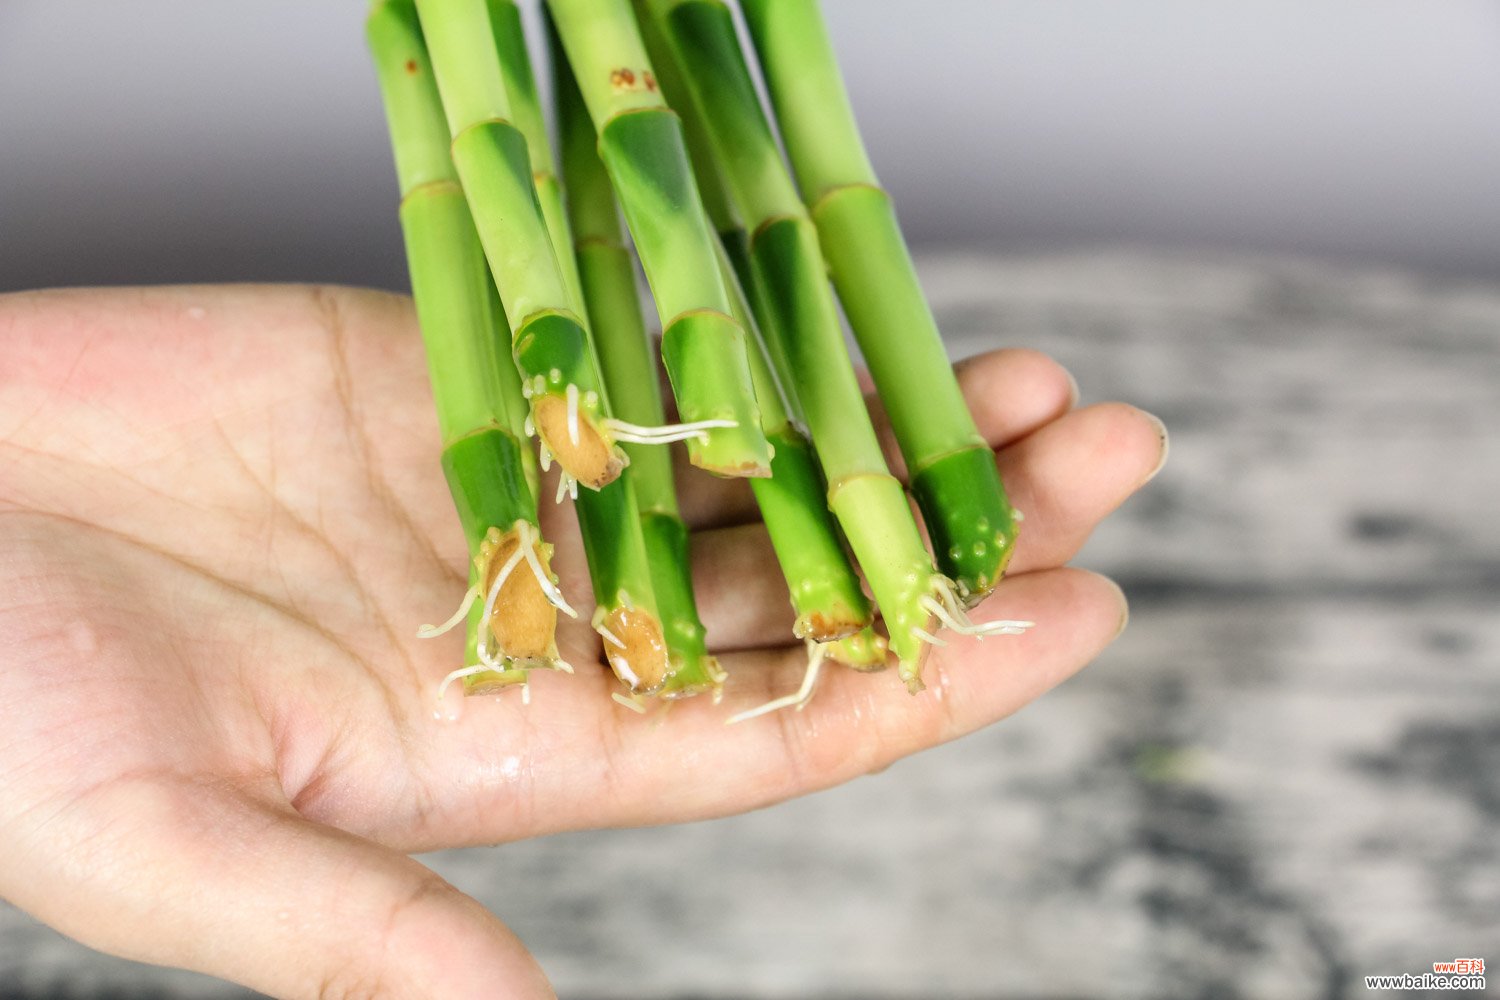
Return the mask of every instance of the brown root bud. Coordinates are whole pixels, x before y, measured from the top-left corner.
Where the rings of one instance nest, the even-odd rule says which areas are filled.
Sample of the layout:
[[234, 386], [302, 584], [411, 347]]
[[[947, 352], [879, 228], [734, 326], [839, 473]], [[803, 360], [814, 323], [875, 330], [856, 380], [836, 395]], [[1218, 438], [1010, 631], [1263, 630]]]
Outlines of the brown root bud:
[[[557, 609], [543, 589], [539, 579], [522, 563], [508, 574], [502, 584], [487, 625], [494, 639], [496, 652], [518, 661], [540, 660], [549, 662], [557, 658], [555, 636]], [[482, 593], [488, 594], [494, 586], [497, 575], [516, 553], [520, 544], [531, 544], [530, 539], [523, 540], [521, 532], [513, 529], [501, 536], [496, 528], [491, 528], [488, 536], [480, 545]], [[550, 573], [551, 546], [537, 543], [534, 551], [545, 573]]]
[[808, 612], [798, 617], [793, 626], [794, 635], [800, 639], [808, 639], [821, 643], [830, 642], [857, 634], [863, 627], [869, 624], [869, 615], [859, 616], [850, 609], [838, 607], [832, 614], [820, 610]]
[[[570, 428], [569, 404], [565, 397], [549, 393], [532, 397], [532, 416], [535, 428], [543, 444], [567, 473], [585, 486], [598, 490], [617, 478], [624, 465], [623, 454], [607, 440], [587, 414], [577, 411]], [[575, 428], [577, 443], [573, 440]]]
[[630, 687], [632, 693], [647, 694], [656, 692], [664, 685], [671, 673], [669, 657], [661, 626], [655, 616], [639, 608], [619, 607], [599, 617], [597, 628], [603, 637], [604, 652], [609, 665], [619, 679]]

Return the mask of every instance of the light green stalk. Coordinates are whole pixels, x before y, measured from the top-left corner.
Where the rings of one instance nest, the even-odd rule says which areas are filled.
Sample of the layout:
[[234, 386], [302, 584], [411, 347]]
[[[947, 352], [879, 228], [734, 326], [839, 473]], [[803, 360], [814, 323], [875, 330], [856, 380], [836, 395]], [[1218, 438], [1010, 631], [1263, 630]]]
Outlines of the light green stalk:
[[965, 603], [972, 605], [994, 589], [1011, 557], [1019, 528], [988, 445], [978, 432], [955, 379], [934, 317], [920, 285], [888, 194], [881, 189], [866, 154], [816, 0], [746, 0], [743, 5], [802, 196], [811, 211], [831, 275], [888, 414], [910, 474], [911, 487], [923, 513], [941, 569], [954, 580]]
[[[595, 626], [602, 626], [607, 660], [634, 693], [649, 693], [662, 688], [671, 670], [649, 554], [635, 495], [633, 470], [626, 469], [619, 478], [595, 491], [585, 491], [577, 496], [577, 513], [596, 603]], [[584, 296], [550, 145], [546, 132], [519, 11], [511, 0], [488, 0], [492, 29], [514, 119], [526, 141], [537, 198], [563, 276], [571, 307], [587, 322]], [[613, 415], [608, 392], [601, 387], [600, 416], [607, 418]], [[591, 367], [598, 374], [600, 367], [591, 330], [589, 342]], [[614, 639], [623, 641], [630, 651], [625, 653]]]
[[[666, 422], [654, 362], [642, 320], [631, 253], [624, 245], [616, 204], [607, 174], [596, 152], [594, 128], [556, 38], [552, 33], [555, 94], [568, 212], [583, 292], [613, 414], [640, 426], [659, 426]], [[688, 532], [678, 510], [670, 451], [662, 446], [624, 443], [630, 462], [621, 479], [635, 491], [653, 586], [672, 665], [672, 675], [662, 692], [677, 697], [715, 689], [725, 676], [716, 659], [707, 653], [706, 637], [693, 592]]]
[[653, 294], [663, 328], [662, 353], [682, 421], [731, 421], [734, 426], [715, 428], [704, 439], [688, 441], [690, 461], [721, 476], [769, 476], [770, 449], [761, 431], [746, 354], [745, 333], [729, 314], [729, 303], [712, 250], [713, 243], [687, 159], [679, 121], [663, 102], [627, 0], [549, 0], [549, 5], [598, 137], [598, 150], [611, 178]]
[[595, 490], [617, 476], [624, 461], [601, 424], [603, 402], [584, 327], [551, 241], [533, 181], [530, 156], [523, 132], [512, 120], [512, 109], [485, 0], [416, 0], [452, 139], [451, 153], [511, 325], [513, 356], [531, 405], [532, 419], [544, 446], [557, 458], [567, 473]]
[[732, 201], [753, 231], [750, 253], [754, 277], [768, 320], [766, 331], [778, 347], [773, 353], [802, 405], [829, 488], [829, 501], [869, 582], [909, 688], [920, 689], [920, 666], [936, 621], [930, 610], [935, 589], [947, 583], [935, 574], [901, 486], [887, 469], [846, 350], [815, 230], [783, 164], [740, 49], [729, 10], [720, 2], [649, 0], [647, 4], [677, 60], [698, 113], [707, 130]]
[[843, 546], [836, 524], [826, 505], [826, 488], [805, 435], [789, 418], [793, 397], [775, 375], [745, 288], [750, 287], [748, 244], [744, 228], [727, 195], [703, 125], [688, 97], [675, 60], [651, 17], [640, 17], [641, 31], [666, 101], [681, 115], [687, 147], [704, 209], [718, 235], [721, 270], [734, 315], [748, 333], [752, 380], [761, 409], [762, 427], [773, 446], [772, 477], [750, 482], [788, 587], [796, 617], [794, 632], [800, 638], [830, 641], [868, 627], [873, 613]]
[[[401, 193], [400, 215], [406, 244], [413, 294], [423, 337], [443, 445], [442, 463], [469, 547], [471, 586], [489, 577], [491, 555], [521, 522], [537, 528], [536, 502], [518, 433], [524, 407], [513, 366], [496, 352], [502, 318], [477, 235], [448, 152], [448, 136], [416, 15], [410, 0], [386, 0], [372, 9], [366, 28], [386, 107]], [[467, 618], [467, 662], [475, 663], [481, 630], [492, 627], [496, 641], [508, 635], [495, 621], [506, 609], [497, 607], [491, 621], [483, 621], [484, 601], [476, 600]], [[474, 673], [464, 678], [466, 690], [481, 690], [524, 681], [527, 671], [514, 660], [518, 668]], [[525, 659], [553, 660], [556, 655], [551, 629], [556, 614], [547, 607], [544, 634], [534, 637]], [[550, 547], [538, 547], [544, 565]], [[499, 655], [515, 654], [501, 646]]]

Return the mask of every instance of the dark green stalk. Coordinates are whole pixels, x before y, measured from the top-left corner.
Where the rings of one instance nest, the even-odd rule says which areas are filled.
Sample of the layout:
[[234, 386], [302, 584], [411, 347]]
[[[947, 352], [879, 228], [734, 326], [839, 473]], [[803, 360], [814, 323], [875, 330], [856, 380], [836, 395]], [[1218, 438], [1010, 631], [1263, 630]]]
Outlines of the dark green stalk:
[[533, 181], [530, 154], [523, 132], [515, 123], [485, 0], [416, 0], [452, 139], [451, 153], [511, 325], [513, 356], [530, 403], [532, 419], [544, 446], [573, 478], [595, 490], [617, 477], [624, 460], [600, 424], [603, 401], [584, 326], [559, 265]]
[[765, 331], [777, 346], [772, 353], [803, 407], [829, 489], [829, 504], [847, 536], [882, 613], [904, 679], [913, 690], [921, 688], [920, 668], [936, 620], [930, 608], [945, 580], [935, 574], [901, 486], [887, 469], [847, 353], [816, 233], [783, 164], [742, 55], [729, 10], [720, 2], [649, 0], [647, 4], [675, 56], [700, 119], [704, 122], [730, 197], [752, 231], [750, 255], [755, 283], [768, 320]]
[[[642, 319], [631, 254], [625, 246], [611, 184], [596, 151], [593, 125], [554, 35], [555, 92], [568, 210], [583, 292], [613, 414], [640, 426], [659, 426], [666, 423], [654, 361]], [[687, 528], [678, 511], [670, 451], [658, 445], [624, 443], [630, 462], [622, 477], [635, 491], [656, 600], [672, 665], [672, 675], [662, 692], [678, 697], [717, 688], [724, 675], [715, 658], [709, 655], [693, 592]]]
[[611, 179], [651, 287], [663, 328], [662, 355], [683, 422], [724, 421], [732, 424], [688, 441], [690, 461], [721, 476], [769, 476], [769, 447], [761, 431], [749, 371], [744, 332], [734, 321], [712, 251], [713, 240], [701, 207], [676, 116], [664, 105], [627, 0], [549, 0], [549, 5], [598, 137], [598, 150]]
[[910, 474], [911, 487], [923, 513], [941, 569], [954, 580], [965, 603], [972, 605], [990, 592], [1001, 577], [1013, 551], [1018, 525], [1001, 483], [991, 449], [978, 432], [955, 379], [933, 314], [922, 290], [888, 194], [881, 189], [866, 154], [816, 0], [745, 0], [744, 9], [803, 199], [811, 209], [831, 275], [892, 424]]
[[[538, 538], [536, 506], [517, 433], [519, 386], [514, 376], [501, 377], [514, 368], [497, 354], [497, 335], [502, 319], [475, 229], [451, 161], [442, 112], [415, 12], [410, 0], [388, 0], [373, 7], [366, 28], [387, 111], [402, 198], [400, 212], [416, 308], [423, 337], [443, 444], [442, 464], [467, 539], [471, 561], [471, 586], [491, 580], [495, 556]], [[464, 677], [466, 690], [481, 690], [525, 681], [525, 665], [555, 661], [555, 611], [529, 573], [514, 578], [488, 622], [483, 620], [484, 600], [474, 601], [467, 619], [467, 662], [475, 663], [481, 631], [489, 627], [499, 654], [516, 668], [475, 672]], [[538, 544], [538, 554], [545, 566], [551, 547]]]

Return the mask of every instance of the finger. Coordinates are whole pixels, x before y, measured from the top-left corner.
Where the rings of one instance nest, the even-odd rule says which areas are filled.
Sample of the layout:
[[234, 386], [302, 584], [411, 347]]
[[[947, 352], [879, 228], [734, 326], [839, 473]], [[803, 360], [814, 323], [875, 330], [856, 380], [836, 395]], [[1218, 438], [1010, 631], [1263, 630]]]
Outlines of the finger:
[[[1002, 349], [979, 354], [955, 365], [959, 385], [982, 437], [994, 448], [1004, 447], [1069, 411], [1077, 400], [1077, 384], [1062, 366], [1041, 352], [1024, 349]], [[743, 480], [719, 479], [690, 468], [681, 453], [676, 453], [677, 485], [684, 518], [693, 529], [750, 523], [759, 516], [749, 484]], [[866, 402], [889, 465], [896, 476], [905, 477], [905, 468], [886, 415], [876, 393], [867, 390]]]
[[[976, 355], [955, 364], [955, 375], [979, 434], [993, 449], [1002, 448], [1067, 413], [1077, 403], [1078, 387], [1071, 375], [1059, 363], [1043, 353], [1027, 349], [1001, 349]], [[906, 480], [906, 467], [883, 406], [875, 392], [865, 397], [888, 464], [897, 477]]]
[[[1010, 570], [1012, 575], [1063, 564], [1077, 552], [1099, 521], [1154, 475], [1165, 454], [1165, 432], [1157, 418], [1124, 404], [1100, 404], [1064, 415], [1000, 452], [997, 460], [1013, 504], [1026, 515]], [[767, 637], [790, 637], [789, 595], [763, 524], [696, 532], [692, 540], [695, 587], [711, 647], [718, 651], [763, 647], [773, 642]]]
[[1167, 458], [1167, 432], [1159, 419], [1125, 403], [1097, 404], [1069, 414], [999, 453], [998, 465], [1013, 506], [1025, 515], [1009, 572], [1016, 573], [1062, 565], [1077, 553], [1099, 522], [1154, 476]]
[[714, 652], [763, 647], [776, 644], [795, 645], [798, 641], [792, 631], [796, 615], [791, 603], [790, 592], [763, 522], [693, 533], [690, 548], [699, 613], [705, 625], [709, 646]]
[[[572, 780], [564, 794], [551, 796], [538, 817], [548, 830], [556, 826], [678, 822], [740, 812], [834, 785], [885, 766], [902, 756], [955, 738], [1005, 717], [1082, 668], [1120, 633], [1127, 613], [1123, 595], [1109, 579], [1082, 570], [1060, 569], [1005, 580], [979, 612], [999, 610], [1038, 622], [1025, 635], [977, 640], [954, 637], [948, 647], [934, 649], [924, 669], [928, 691], [910, 696], [892, 670], [871, 676], [829, 666], [806, 711], [785, 710], [726, 727], [727, 716], [797, 690], [806, 660], [800, 650], [774, 654], [732, 654], [722, 660], [730, 675], [721, 706], [698, 698], [675, 705], [666, 724], [617, 712], [618, 732], [594, 748], [609, 761], [592, 772], [602, 787], [579, 787], [577, 775], [536, 774], [537, 787]], [[694, 775], [734, 775], [734, 781], [682, 780], [683, 770], [661, 764], [679, 758], [689, 746]]]
[[71, 858], [62, 886], [38, 878], [36, 898], [20, 902], [45, 921], [90, 945], [128, 958], [203, 971], [275, 996], [482, 997], [553, 997], [544, 975], [516, 937], [481, 905], [414, 860], [342, 832], [308, 822], [287, 807], [274, 808], [198, 784], [173, 784], [155, 779], [112, 783], [89, 800], [88, 809], [103, 821], [101, 835], [85, 839], [82, 856]]
[[691, 529], [728, 526], [753, 522], [760, 516], [750, 483], [747, 479], [714, 476], [689, 464], [685, 448], [673, 445], [673, 464], [675, 483], [681, 515]]

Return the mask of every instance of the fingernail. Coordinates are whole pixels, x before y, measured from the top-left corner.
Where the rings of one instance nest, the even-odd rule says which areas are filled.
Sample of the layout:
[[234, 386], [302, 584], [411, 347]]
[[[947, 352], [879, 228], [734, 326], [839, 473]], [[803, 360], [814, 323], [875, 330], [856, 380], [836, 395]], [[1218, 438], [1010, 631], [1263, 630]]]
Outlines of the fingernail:
[[1141, 485], [1148, 483], [1160, 472], [1167, 462], [1170, 449], [1169, 433], [1161, 419], [1150, 413], [1142, 410], [1141, 414], [1154, 424], [1160, 441], [1160, 448], [1159, 457], [1155, 465], [1148, 475], [1143, 479]]
[[1102, 577], [1116, 590], [1120, 606], [1120, 615], [1116, 630], [1110, 641], [1112, 642], [1126, 630], [1130, 617], [1129, 602], [1122, 588], [1112, 578]]
[[1070, 398], [1069, 409], [1076, 408], [1081, 398], [1081, 394], [1079, 384], [1076, 378], [1071, 371], [1064, 369], [1070, 385]]

